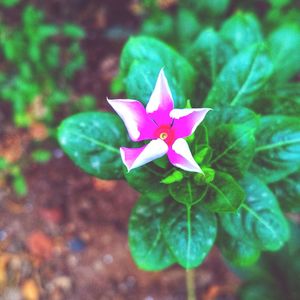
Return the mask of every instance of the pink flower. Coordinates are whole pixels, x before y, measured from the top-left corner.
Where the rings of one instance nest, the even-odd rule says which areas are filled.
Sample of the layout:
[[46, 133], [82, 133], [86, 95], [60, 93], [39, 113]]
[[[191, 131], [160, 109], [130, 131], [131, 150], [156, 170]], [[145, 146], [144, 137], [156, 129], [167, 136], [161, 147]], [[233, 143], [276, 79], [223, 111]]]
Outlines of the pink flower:
[[206, 108], [191, 109], [193, 108], [178, 109], [174, 108], [174, 103], [168, 83], [163, 71], [161, 69], [156, 84], [146, 108], [137, 100], [126, 99], [108, 100], [109, 103], [122, 119], [128, 131], [130, 137], [132, 141], [138, 141], [151, 140], [149, 143], [139, 148], [129, 148], [121, 147], [120, 150], [122, 159], [128, 170], [139, 167], [164, 155], [167, 154], [169, 161], [175, 166], [187, 171], [203, 173], [191, 154], [188, 144], [184, 138], [192, 134], [204, 118], [210, 109]]

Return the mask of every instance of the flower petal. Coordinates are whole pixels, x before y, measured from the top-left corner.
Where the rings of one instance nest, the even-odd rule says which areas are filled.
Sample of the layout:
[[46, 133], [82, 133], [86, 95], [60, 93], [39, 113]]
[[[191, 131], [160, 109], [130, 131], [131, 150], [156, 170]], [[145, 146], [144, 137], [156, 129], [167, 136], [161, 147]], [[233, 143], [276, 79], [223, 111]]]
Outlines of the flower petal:
[[139, 167], [151, 161], [161, 157], [167, 153], [168, 152], [168, 148], [167, 144], [160, 139], [155, 139], [157, 140], [153, 140], [148, 144], [142, 147], [138, 148], [128, 148], [122, 147], [120, 148], [121, 156], [123, 162], [126, 166], [128, 170], [129, 171], [134, 168]]
[[132, 141], [140, 141], [155, 138], [154, 133], [157, 128], [157, 126], [149, 117], [146, 112], [144, 106], [140, 102], [136, 100], [124, 99], [111, 100], [107, 99], [108, 102], [122, 119], [128, 131], [130, 137]]
[[180, 138], [175, 141], [173, 145], [169, 149], [168, 153], [168, 157], [171, 163], [175, 166], [182, 169], [187, 171], [194, 172], [203, 173], [203, 172], [194, 159], [190, 151], [189, 147], [187, 143], [184, 139]]
[[174, 109], [170, 112], [170, 116], [174, 119], [172, 127], [174, 131], [177, 138], [181, 138], [186, 137], [192, 134], [196, 129], [198, 125], [202, 122], [205, 117], [207, 113], [207, 112], [211, 110], [210, 108], [192, 109], [186, 108], [188, 109]]
[[148, 103], [146, 107], [146, 111], [150, 116], [152, 118], [156, 121], [158, 125], [166, 125], [171, 124], [171, 119], [169, 115], [171, 110], [174, 108], [174, 104], [171, 92], [166, 78], [163, 69], [160, 72], [154, 89]]

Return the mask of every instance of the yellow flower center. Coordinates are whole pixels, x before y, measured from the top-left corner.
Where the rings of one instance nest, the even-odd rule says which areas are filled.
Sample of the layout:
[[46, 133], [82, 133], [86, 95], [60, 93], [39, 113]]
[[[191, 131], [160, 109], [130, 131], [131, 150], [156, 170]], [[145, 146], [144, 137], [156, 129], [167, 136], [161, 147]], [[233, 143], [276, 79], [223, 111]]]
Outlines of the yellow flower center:
[[168, 135], [167, 133], [163, 132], [162, 132], [159, 137], [161, 137], [159, 138], [163, 140], [167, 139]]

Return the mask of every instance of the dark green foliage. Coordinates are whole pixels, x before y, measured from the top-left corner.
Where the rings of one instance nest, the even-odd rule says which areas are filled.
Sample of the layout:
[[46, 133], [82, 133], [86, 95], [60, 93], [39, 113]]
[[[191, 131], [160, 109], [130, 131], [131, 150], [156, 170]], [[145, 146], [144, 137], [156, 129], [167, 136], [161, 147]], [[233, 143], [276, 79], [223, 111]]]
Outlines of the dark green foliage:
[[129, 226], [129, 244], [131, 252], [136, 263], [142, 270], [155, 271], [161, 270], [175, 263], [176, 260], [164, 239], [162, 232], [162, 220], [168, 206], [165, 201], [152, 201], [144, 197], [138, 201], [131, 214]]
[[[294, 22], [300, 14], [298, 10], [294, 13], [290, 12], [291, 1], [265, 1], [268, 12], [258, 11], [257, 2], [203, 1], [186, 0], [169, 10], [160, 10], [156, 1], [144, 1], [147, 12], [152, 14], [142, 25], [142, 35], [130, 38], [123, 48], [120, 61], [120, 73], [113, 83], [112, 90], [116, 93], [124, 91], [127, 98], [137, 99], [146, 105], [151, 94], [159, 71], [164, 68], [177, 108], [191, 107], [208, 107], [212, 109], [192, 136], [186, 138], [193, 155], [204, 173], [189, 173], [171, 166], [164, 158], [128, 172], [123, 168], [124, 176], [128, 183], [142, 194], [131, 215], [129, 230], [130, 249], [134, 260], [140, 268], [153, 271], [160, 270], [176, 263], [186, 268], [194, 268], [201, 264], [215, 242], [227, 260], [236, 267], [244, 267], [252, 265], [265, 255], [264, 251], [278, 251], [289, 240], [290, 234], [287, 218], [283, 212], [299, 212], [300, 206], [299, 174], [300, 166], [300, 88], [297, 78], [299, 74], [299, 26]], [[273, 280], [263, 283], [255, 280], [245, 286], [241, 299], [280, 299], [280, 286], [270, 290], [273, 285]], [[116, 170], [121, 171], [121, 162], [115, 155]], [[121, 127], [115, 126], [119, 136], [126, 136]], [[236, 3], [251, 10], [245, 11], [236, 9]], [[288, 13], [284, 18], [274, 21], [284, 11]], [[118, 140], [117, 146], [125, 146], [127, 141]], [[72, 123], [64, 132], [71, 131], [76, 124]], [[71, 137], [64, 146], [67, 150], [72, 141]], [[92, 133], [100, 142], [103, 135]], [[105, 156], [102, 165], [111, 163]], [[110, 145], [114, 145], [117, 141], [113, 138]], [[95, 175], [103, 177], [103, 173]]]
[[63, 121], [58, 130], [58, 139], [61, 146], [68, 155], [78, 166], [91, 175], [105, 179], [116, 179], [123, 178], [123, 168], [119, 148], [127, 144], [127, 135], [124, 126], [117, 116], [110, 113], [96, 112], [90, 112], [88, 113], [83, 113], [71, 116]]
[[291, 174], [287, 177], [278, 182], [271, 184], [270, 187], [274, 192], [274, 193], [279, 201], [280, 205], [283, 209], [284, 211], [288, 211], [298, 213], [300, 212], [300, 170], [299, 170], [294, 173]]
[[274, 182], [284, 178], [295, 171], [300, 168], [300, 125], [299, 118], [295, 117], [290, 117], [277, 115], [263, 117], [261, 120], [261, 125], [257, 133], [257, 142], [256, 153], [253, 164], [251, 168], [253, 172], [262, 178], [266, 183]]
[[203, 105], [210, 107], [231, 105], [232, 106], [241, 106], [248, 105], [254, 102], [257, 98], [273, 72], [273, 64], [269, 57], [266, 47], [261, 44], [246, 48], [231, 59], [224, 67], [220, 73], [206, 99]]
[[290, 223], [291, 231], [292, 236], [285, 247], [280, 251], [276, 253], [268, 253], [264, 254], [258, 263], [251, 269], [246, 270], [248, 271], [239, 270], [244, 278], [247, 279], [241, 287], [239, 291], [239, 299], [244, 300], [251, 300], [262, 299], [279, 300], [283, 299], [292, 300], [298, 300], [300, 291], [299, 281], [300, 267], [300, 231], [299, 224]]
[[279, 207], [275, 196], [274, 195], [263, 182], [254, 176], [249, 174], [241, 181], [241, 185], [244, 189], [246, 193], [246, 200], [237, 213], [233, 214], [220, 214], [220, 218], [223, 229], [231, 236], [235, 239], [247, 242], [251, 246], [256, 247], [262, 250], [267, 250], [274, 251], [280, 249], [289, 237], [289, 230], [287, 222]]
[[162, 231], [164, 238], [178, 263], [185, 268], [193, 268], [198, 266], [204, 260], [214, 243], [217, 229], [216, 222], [214, 214], [203, 209], [199, 204], [191, 207], [182, 205], [173, 201], [169, 205], [163, 218], [163, 229]]

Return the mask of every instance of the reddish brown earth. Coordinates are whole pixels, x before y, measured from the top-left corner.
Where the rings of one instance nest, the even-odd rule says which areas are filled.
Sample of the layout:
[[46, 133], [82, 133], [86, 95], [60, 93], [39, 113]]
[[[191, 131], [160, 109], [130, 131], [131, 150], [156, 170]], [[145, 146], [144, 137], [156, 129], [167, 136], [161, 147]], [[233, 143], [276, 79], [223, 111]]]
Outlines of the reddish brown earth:
[[[24, 293], [24, 284], [29, 280], [33, 280], [42, 299], [86, 299], [185, 299], [185, 270], [176, 266], [162, 272], [152, 273], [138, 270], [131, 259], [127, 243], [127, 222], [132, 208], [139, 195], [122, 181], [103, 181], [91, 178], [79, 170], [65, 157], [61, 157], [61, 151], [54, 149], [55, 157], [45, 165], [32, 164], [26, 171], [26, 176], [29, 186], [29, 194], [22, 199], [16, 199], [9, 189], [2, 189], [1, 196], [0, 226], [2, 234], [0, 261], [0, 286], [3, 299], [20, 299], [3, 297], [12, 290]], [[196, 274], [198, 299], [208, 300], [217, 299], [234, 299], [233, 294], [239, 281], [227, 270], [216, 248], [214, 249]], [[83, 244], [82, 249], [72, 249], [70, 244], [73, 239], [80, 239]]]

